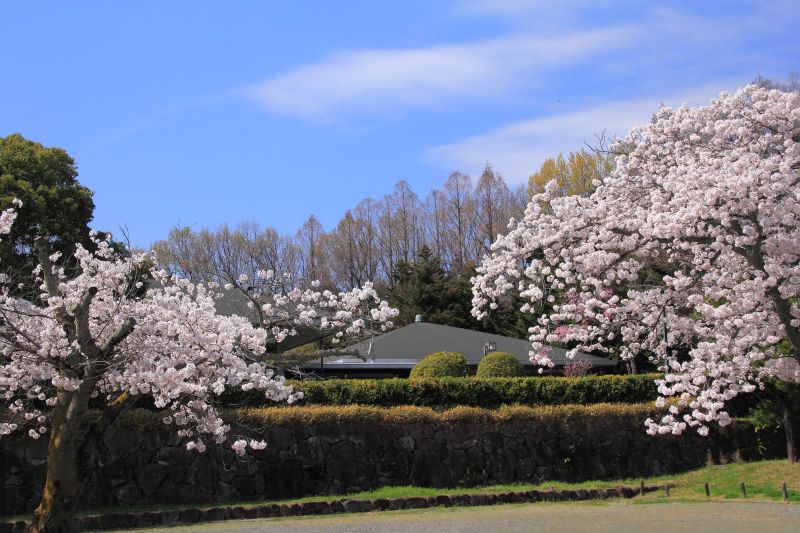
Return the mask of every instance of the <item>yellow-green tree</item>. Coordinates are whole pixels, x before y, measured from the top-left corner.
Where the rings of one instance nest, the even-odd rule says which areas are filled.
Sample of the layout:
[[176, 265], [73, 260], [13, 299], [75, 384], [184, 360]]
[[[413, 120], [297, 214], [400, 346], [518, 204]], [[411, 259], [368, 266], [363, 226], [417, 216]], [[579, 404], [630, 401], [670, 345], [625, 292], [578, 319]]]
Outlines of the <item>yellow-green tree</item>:
[[528, 193], [531, 196], [542, 191], [547, 183], [553, 180], [557, 181], [559, 190], [563, 196], [579, 195], [588, 196], [594, 190], [593, 181], [609, 174], [614, 167], [614, 159], [612, 155], [607, 155], [597, 151], [589, 151], [582, 149], [576, 152], [570, 152], [566, 158], [561, 153], [556, 159], [550, 158], [546, 159], [538, 171], [529, 177]]

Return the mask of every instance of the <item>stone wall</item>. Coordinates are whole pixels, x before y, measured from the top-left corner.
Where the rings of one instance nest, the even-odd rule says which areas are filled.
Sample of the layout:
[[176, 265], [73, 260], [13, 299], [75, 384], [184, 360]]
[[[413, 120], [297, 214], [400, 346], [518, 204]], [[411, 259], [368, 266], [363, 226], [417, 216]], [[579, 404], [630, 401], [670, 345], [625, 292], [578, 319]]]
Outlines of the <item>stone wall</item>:
[[[358, 424], [335, 426], [275, 427], [262, 436], [270, 443], [267, 449], [239, 459], [229, 448], [210, 448], [204, 455], [187, 451], [173, 434], [166, 432], [143, 432], [120, 430], [90, 476], [82, 507], [92, 508], [159, 503], [192, 503], [274, 499], [313, 495], [331, 495], [377, 488], [381, 486], [410, 484], [434, 487], [452, 487], [549, 480], [578, 481], [591, 479], [637, 477], [673, 473], [713, 462], [781, 456], [781, 434], [756, 432], [743, 422], [720, 430], [706, 438], [695, 436], [647, 436], [638, 421], [629, 425], [575, 425], [526, 423], [438, 425]], [[30, 512], [38, 501], [45, 474], [46, 441], [4, 437], [0, 442], [0, 514], [10, 515]]]

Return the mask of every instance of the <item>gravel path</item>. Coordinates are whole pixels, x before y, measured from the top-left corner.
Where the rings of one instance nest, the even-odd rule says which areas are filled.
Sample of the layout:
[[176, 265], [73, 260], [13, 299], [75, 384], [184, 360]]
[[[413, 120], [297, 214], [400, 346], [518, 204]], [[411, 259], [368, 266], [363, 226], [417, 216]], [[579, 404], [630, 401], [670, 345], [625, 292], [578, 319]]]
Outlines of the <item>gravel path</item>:
[[422, 510], [340, 515], [336, 516], [218, 522], [193, 526], [137, 531], [188, 532], [207, 532], [332, 533], [397, 533], [402, 532], [425, 533], [512, 533], [534, 531], [575, 531], [698, 532], [800, 532], [800, 505], [773, 503], [721, 502], [638, 504], [628, 502], [610, 503], [526, 504], [460, 508], [439, 508]]

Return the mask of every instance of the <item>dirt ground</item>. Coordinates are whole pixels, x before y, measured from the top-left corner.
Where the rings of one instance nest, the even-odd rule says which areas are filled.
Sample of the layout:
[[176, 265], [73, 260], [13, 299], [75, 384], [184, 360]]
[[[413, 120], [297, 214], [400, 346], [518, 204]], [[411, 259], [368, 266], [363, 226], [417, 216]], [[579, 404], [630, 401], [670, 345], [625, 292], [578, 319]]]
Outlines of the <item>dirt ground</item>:
[[638, 504], [629, 502], [601, 503], [592, 503], [542, 504], [544, 503], [460, 508], [441, 508], [407, 511], [338, 515], [319, 517], [231, 521], [145, 531], [182, 532], [256, 532], [267, 531], [271, 533], [389, 533], [402, 532], [425, 533], [441, 532], [452, 533], [512, 533], [534, 531], [572, 531], [701, 532], [800, 532], [800, 505], [794, 504], [747, 502], [719, 502]]

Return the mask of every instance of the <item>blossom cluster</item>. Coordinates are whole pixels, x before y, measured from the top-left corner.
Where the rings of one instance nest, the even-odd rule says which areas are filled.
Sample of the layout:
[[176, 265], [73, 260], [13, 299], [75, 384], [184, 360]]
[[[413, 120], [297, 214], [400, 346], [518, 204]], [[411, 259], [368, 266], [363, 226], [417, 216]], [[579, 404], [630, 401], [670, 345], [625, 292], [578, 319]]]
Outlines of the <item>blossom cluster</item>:
[[[257, 316], [259, 324], [267, 329], [274, 340], [280, 342], [298, 333], [296, 327], [303, 326], [313, 328], [322, 336], [329, 336], [333, 344], [338, 344], [345, 338], [353, 338], [375, 330], [384, 331], [393, 326], [392, 319], [400, 313], [379, 296], [370, 281], [349, 291], [335, 293], [329, 290], [318, 291], [319, 282], [311, 282], [311, 288], [303, 290], [296, 288], [282, 292], [285, 280], [269, 269], [257, 272], [257, 280], [251, 280], [244, 273], [221, 287], [226, 291], [237, 290], [249, 299], [249, 307]], [[211, 283], [209, 287], [218, 288], [219, 284]]]
[[[9, 208], [0, 213], [0, 235], [4, 235], [10, 233], [12, 227], [17, 215], [15, 208]], [[14, 199], [14, 207], [21, 207], [22, 203], [19, 199]]]
[[[209, 443], [224, 443], [230, 430], [215, 407], [214, 399], [228, 386], [262, 390], [269, 400], [293, 402], [302, 396], [258, 359], [269, 341], [287, 334], [296, 325], [309, 324], [316, 315], [334, 310], [329, 322], [342, 329], [342, 335], [360, 330], [364, 325], [357, 311], [366, 307], [370, 316], [385, 325], [396, 312], [378, 299], [371, 287], [338, 296], [305, 292], [284, 297], [294, 305], [294, 314], [284, 310], [283, 321], [275, 333], [252, 325], [246, 317], [219, 315], [216, 311], [217, 288], [195, 283], [152, 269], [153, 260], [149, 254], [117, 255], [108, 240], [98, 239], [95, 233], [93, 253], [78, 244], [74, 253], [78, 274], [69, 276], [58, 265], [59, 255], [46, 252], [46, 240], [37, 241], [40, 265], [35, 272], [42, 293], [36, 302], [15, 297], [7, 287], [0, 285], [0, 399], [8, 406], [7, 419], [0, 422], [0, 435], [8, 434], [24, 426], [35, 439], [48, 431], [49, 412], [67, 402], [85, 407], [90, 397], [105, 399], [109, 405], [131, 404], [143, 394], [152, 397], [155, 407], [164, 411], [163, 423], [175, 427], [179, 436], [186, 439], [188, 448], [203, 452]], [[232, 446], [237, 453], [266, 446], [263, 441], [236, 439]], [[9, 233], [15, 214], [13, 208], [0, 214], [0, 233]]]
[[536, 313], [537, 322], [530, 330], [532, 362], [551, 367], [547, 343], [561, 342], [577, 350], [608, 352], [615, 349], [623, 360], [646, 353], [666, 375], [657, 382], [662, 406], [670, 396], [677, 399], [663, 418], [647, 421], [647, 432], [680, 434], [691, 427], [706, 435], [710, 421], [725, 425], [731, 421], [723, 406], [736, 395], [756, 390], [765, 376], [777, 374], [776, 359], [800, 360], [800, 239], [800, 94], [769, 90], [750, 85], [732, 94], [724, 93], [704, 107], [661, 108], [649, 124], [633, 130], [611, 148], [618, 154], [612, 175], [595, 183], [596, 189], [589, 197], [559, 197], [553, 182], [533, 198], [522, 220], [510, 223], [508, 233], [498, 238], [473, 279], [473, 315], [482, 318], [516, 290], [523, 298], [522, 312]]

